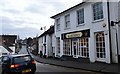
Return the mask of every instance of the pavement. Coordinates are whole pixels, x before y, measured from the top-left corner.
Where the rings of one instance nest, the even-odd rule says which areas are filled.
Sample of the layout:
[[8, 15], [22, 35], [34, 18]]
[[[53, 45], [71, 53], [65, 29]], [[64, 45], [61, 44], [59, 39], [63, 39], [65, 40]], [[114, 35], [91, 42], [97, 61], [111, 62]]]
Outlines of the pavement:
[[117, 70], [120, 70], [119, 67], [120, 69], [120, 64], [111, 64], [96, 62], [97, 63], [85, 62], [71, 61], [64, 60], [64, 61], [59, 59], [51, 58], [42, 58], [38, 56], [34, 55], [33, 55], [35, 60], [38, 62], [46, 64], [54, 65], [59, 66], [65, 67], [78, 69], [90, 71], [99, 72], [103, 73], [107, 74], [105, 73], [116, 74], [120, 74], [120, 71]]

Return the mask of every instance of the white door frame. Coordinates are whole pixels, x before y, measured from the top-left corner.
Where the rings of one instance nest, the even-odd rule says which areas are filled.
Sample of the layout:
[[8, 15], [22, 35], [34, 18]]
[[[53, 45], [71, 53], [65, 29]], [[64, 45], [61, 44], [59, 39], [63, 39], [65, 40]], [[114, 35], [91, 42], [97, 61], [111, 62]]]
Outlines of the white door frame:
[[[78, 39], [72, 39], [72, 50], [73, 54], [72, 52], [73, 58], [78, 58], [78, 52], [77, 54], [78, 48]], [[74, 49], [74, 45], [75, 47], [77, 49]], [[77, 44], [74, 44], [75, 43]], [[74, 52], [75, 52], [75, 53], [74, 54]]]
[[[96, 33], [94, 33], [94, 37], [95, 37], [95, 55], [96, 55], [96, 61], [105, 62], [106, 59], [106, 53], [105, 50], [107, 49], [105, 48], [105, 35], [104, 35], [104, 43], [102, 43], [102, 45], [99, 44], [98, 42], [98, 47], [97, 47], [97, 43], [96, 42], [97, 42], [96, 35], [97, 35], [97, 33], [103, 33], [104, 34], [104, 32], [96, 32]], [[104, 47], [103, 49], [99, 48], [99, 47]], [[103, 54], [103, 53], [105, 53]], [[104, 45], [103, 45], [104, 44]], [[104, 55], [105, 54], [105, 55]]]

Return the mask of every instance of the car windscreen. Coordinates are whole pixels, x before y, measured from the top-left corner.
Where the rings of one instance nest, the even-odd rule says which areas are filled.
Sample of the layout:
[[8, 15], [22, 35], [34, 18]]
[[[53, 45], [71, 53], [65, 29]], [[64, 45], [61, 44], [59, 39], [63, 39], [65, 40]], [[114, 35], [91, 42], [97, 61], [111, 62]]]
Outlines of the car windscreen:
[[31, 57], [29, 56], [21, 56], [19, 57], [14, 57], [13, 59], [15, 64], [17, 64], [27, 62], [31, 60]]

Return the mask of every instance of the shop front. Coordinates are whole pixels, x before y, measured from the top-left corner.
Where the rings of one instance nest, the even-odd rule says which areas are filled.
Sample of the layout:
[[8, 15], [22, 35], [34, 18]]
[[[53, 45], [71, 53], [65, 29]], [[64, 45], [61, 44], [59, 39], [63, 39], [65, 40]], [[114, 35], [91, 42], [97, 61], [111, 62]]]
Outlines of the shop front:
[[85, 58], [89, 58], [89, 41], [90, 33], [90, 29], [86, 29], [88, 30], [77, 31], [68, 33], [65, 33], [60, 36], [62, 36], [63, 44], [63, 55], [70, 56], [72, 56], [74, 58], [79, 58], [80, 57]]

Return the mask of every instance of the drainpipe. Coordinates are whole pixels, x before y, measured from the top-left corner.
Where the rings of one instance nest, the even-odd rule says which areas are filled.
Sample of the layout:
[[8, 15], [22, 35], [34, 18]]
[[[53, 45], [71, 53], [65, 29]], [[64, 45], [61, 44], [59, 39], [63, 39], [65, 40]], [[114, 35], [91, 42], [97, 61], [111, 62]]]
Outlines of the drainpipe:
[[112, 63], [112, 45], [111, 42], [112, 44], [111, 37], [111, 26], [110, 17], [110, 13], [109, 4], [109, 0], [107, 0], [107, 5], [108, 17], [108, 21], [109, 33], [109, 40], [110, 52], [110, 63]]

